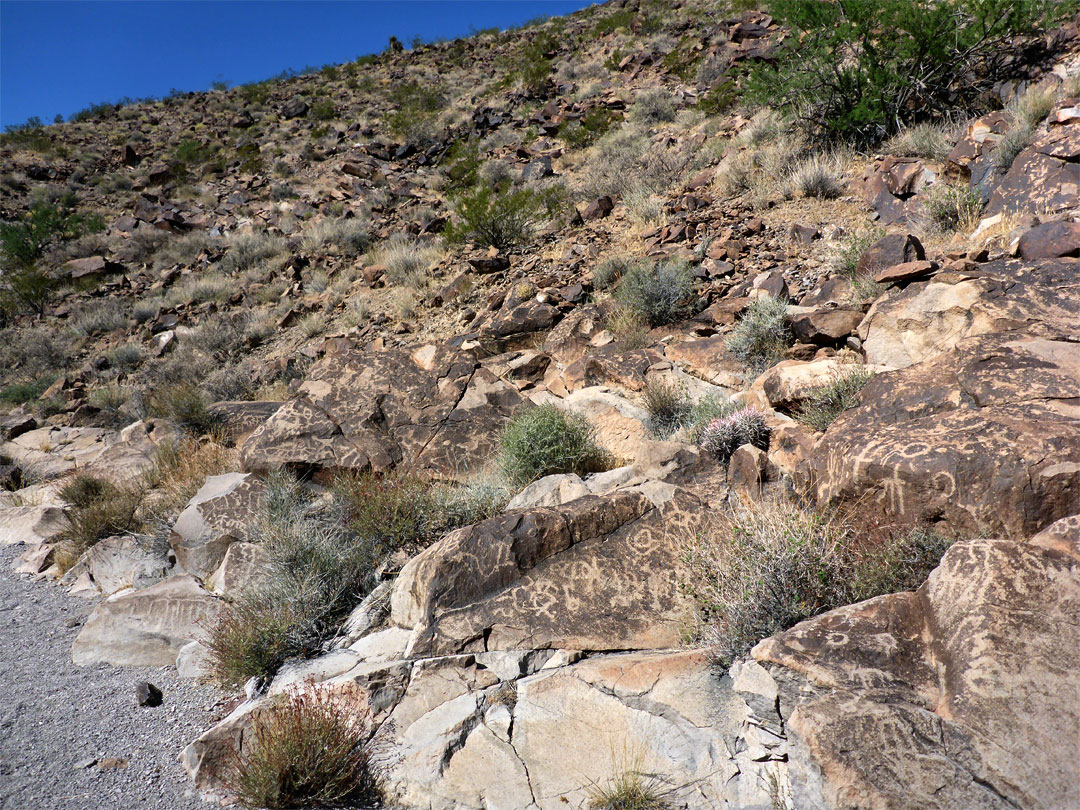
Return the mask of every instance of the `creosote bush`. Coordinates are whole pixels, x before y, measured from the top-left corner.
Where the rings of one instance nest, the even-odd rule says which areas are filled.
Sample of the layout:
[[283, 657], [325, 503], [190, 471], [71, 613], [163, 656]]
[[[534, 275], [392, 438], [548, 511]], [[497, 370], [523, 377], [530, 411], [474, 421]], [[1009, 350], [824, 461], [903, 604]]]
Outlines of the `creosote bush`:
[[519, 410], [506, 425], [500, 437], [499, 464], [510, 483], [519, 489], [544, 476], [560, 473], [575, 473], [582, 475], [603, 469], [607, 462], [607, 454], [596, 442], [594, 429], [583, 415], [565, 412], [551, 403]]
[[919, 587], [953, 541], [922, 529], [910, 529], [879, 540], [859, 541], [852, 526], [837, 515], [821, 513], [778, 500], [744, 505], [718, 517], [709, 531], [687, 539], [683, 557], [691, 573], [686, 587], [697, 603], [703, 620], [702, 637], [709, 643], [717, 660], [726, 667], [745, 654], [759, 641], [825, 611], [888, 593]]
[[272, 810], [309, 807], [376, 806], [380, 800], [368, 743], [371, 733], [370, 715], [357, 701], [313, 685], [308, 688], [292, 690], [278, 697], [273, 704], [255, 715], [242, 750], [235, 754], [226, 782], [244, 807]]
[[762, 372], [783, 358], [785, 351], [794, 341], [786, 316], [787, 300], [769, 297], [762, 297], [753, 300], [727, 339], [727, 348], [753, 375]]
[[654, 265], [642, 262], [633, 265], [624, 273], [614, 294], [615, 300], [624, 308], [638, 316], [651, 326], [660, 326], [671, 322], [686, 312], [694, 293], [694, 277], [689, 267], [684, 262], [669, 261]]
[[795, 415], [796, 419], [819, 431], [825, 431], [842, 412], [858, 405], [862, 389], [874, 374], [863, 366], [857, 365], [836, 375], [835, 379], [824, 385], [816, 387], [809, 392]]
[[834, 140], [870, 143], [890, 134], [927, 110], [954, 108], [959, 104], [978, 104], [978, 95], [1003, 77], [1010, 49], [1004, 45], [1010, 37], [1032, 34], [1051, 23], [1069, 4], [1050, 0], [987, 0], [977, 3], [957, 0], [923, 3], [912, 0], [852, 0], [841, 4], [818, 0], [770, 0], [767, 10], [794, 34], [785, 40], [776, 60], [751, 66], [745, 84], [748, 101], [778, 106], [796, 116], [809, 131]]
[[492, 246], [502, 251], [529, 242], [538, 225], [545, 220], [555, 218], [565, 205], [565, 192], [558, 186], [550, 186], [541, 190], [534, 190], [529, 188], [500, 190], [481, 184], [459, 196], [455, 204], [456, 221], [445, 229], [446, 238], [453, 242], [471, 241], [482, 246]]
[[766, 424], [764, 415], [754, 407], [745, 407], [734, 411], [729, 414], [712, 419], [699, 431], [698, 444], [722, 462], [727, 462], [736, 449], [747, 444], [767, 451], [770, 432]]

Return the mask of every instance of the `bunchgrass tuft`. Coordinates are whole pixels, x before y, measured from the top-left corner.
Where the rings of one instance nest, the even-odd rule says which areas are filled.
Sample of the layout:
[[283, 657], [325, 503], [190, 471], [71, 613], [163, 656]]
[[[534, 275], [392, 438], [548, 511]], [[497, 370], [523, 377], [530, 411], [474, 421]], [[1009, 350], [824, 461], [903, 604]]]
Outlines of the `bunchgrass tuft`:
[[873, 374], [863, 366], [856, 365], [838, 375], [829, 383], [812, 389], [806, 397], [795, 415], [796, 419], [818, 431], [825, 431], [841, 413], [858, 405], [860, 400], [860, 393]]
[[243, 807], [276, 810], [287, 808], [377, 806], [380, 800], [368, 743], [371, 733], [370, 713], [359, 702], [314, 685], [309, 685], [279, 696], [272, 706], [256, 711], [241, 750], [236, 752], [226, 781]]

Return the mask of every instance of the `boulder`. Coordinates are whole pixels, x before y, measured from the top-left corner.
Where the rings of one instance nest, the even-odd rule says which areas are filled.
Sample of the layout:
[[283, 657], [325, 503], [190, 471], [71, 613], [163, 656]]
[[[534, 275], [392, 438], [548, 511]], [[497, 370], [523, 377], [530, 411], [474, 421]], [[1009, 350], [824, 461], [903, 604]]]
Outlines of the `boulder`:
[[742, 389], [743, 365], [732, 356], [726, 344], [727, 339], [724, 335], [690, 340], [672, 341], [664, 346], [664, 357], [688, 373], [728, 391], [736, 391]]
[[1001, 259], [982, 264], [965, 273], [940, 273], [930, 280], [913, 282], [903, 289], [891, 289], [875, 301], [857, 330], [868, 363], [902, 368], [950, 350], [966, 337], [1015, 329], [1032, 334], [1072, 334], [1080, 320], [1080, 298], [1074, 293], [1080, 281], [1080, 262], [1073, 259], [1056, 259], [1029, 261]]
[[237, 446], [243, 443], [251, 433], [277, 412], [283, 403], [275, 401], [219, 401], [208, 406], [209, 413], [218, 420], [218, 426], [230, 440]]
[[1038, 133], [1029, 145], [1017, 156], [1006, 174], [994, 189], [983, 215], [991, 216], [1001, 213], [1050, 213], [1076, 206], [1080, 193], [1080, 179], [1077, 175], [1077, 162], [1080, 158], [1080, 120], [1052, 127]]
[[232, 598], [238, 596], [265, 571], [265, 559], [262, 546], [254, 543], [244, 542], [234, 542], [229, 544], [220, 565], [206, 581], [206, 587], [216, 595]]
[[[845, 374], [860, 366], [848, 357], [826, 357], [811, 361], [785, 360], [770, 368], [755, 380], [748, 393], [752, 399], [759, 391], [773, 410], [795, 411], [815, 389], [835, 381]], [[875, 373], [885, 369], [880, 366], [870, 366], [867, 370]]]
[[76, 471], [97, 474], [115, 481], [134, 480], [152, 466], [160, 443], [174, 439], [177, 434], [169, 425], [158, 420], [137, 421], [120, 431], [89, 427], [49, 426], [27, 431], [0, 445], [0, 454], [11, 459], [24, 469], [32, 469], [43, 478], [58, 477]]
[[[977, 539], [956, 543], [919, 591], [888, 595], [826, 613], [760, 643], [751, 653], [766, 687], [750, 693], [758, 713], [781, 725], [786, 736], [787, 777], [792, 805], [805, 810], [918, 806], [930, 810], [1080, 807], [1080, 762], [1073, 754], [1080, 735], [1080, 712], [1075, 701], [1064, 697], [1080, 692], [1080, 630], [1075, 607], [1080, 601], [1080, 515], [1053, 526], [1031, 540]], [[757, 699], [771, 687], [774, 698]]]
[[148, 588], [138, 591], [121, 593], [100, 603], [90, 615], [73, 644], [72, 657], [75, 664], [81, 666], [102, 662], [123, 666], [173, 666], [180, 650], [187, 642], [201, 637], [220, 609], [220, 601], [205, 591], [194, 577], [184, 574], [172, 576]]
[[863, 318], [862, 310], [838, 309], [826, 309], [796, 314], [790, 318], [791, 327], [798, 340], [804, 343], [814, 344], [818, 346], [839, 346], [857, 329]]
[[530, 509], [501, 515], [451, 533], [406, 564], [394, 586], [391, 601], [391, 622], [415, 632], [409, 655], [425, 655], [559, 647], [596, 650], [660, 648], [679, 644], [688, 607], [671, 572], [681, 570], [676, 544], [670, 541], [666, 529], [691, 525], [701, 512], [699, 501], [685, 492], [676, 492], [658, 507], [641, 489], [629, 489], [605, 496], [586, 496], [559, 507]]
[[872, 275], [883, 269], [906, 263], [925, 260], [925, 253], [921, 242], [913, 234], [891, 233], [881, 238], [864, 251], [859, 259], [856, 271], [857, 275]]
[[254, 475], [242, 473], [228, 473], [209, 477], [175, 521], [169, 541], [178, 562], [186, 572], [204, 580], [220, 566], [231, 543], [246, 539], [248, 527], [265, 493], [265, 485]]
[[63, 530], [66, 525], [63, 508], [55, 504], [43, 504], [34, 506], [0, 506], [0, 544], [12, 545], [19, 544], [34, 546], [48, 542]]
[[1075, 510], [1080, 494], [1080, 425], [1075, 404], [1080, 398], [1080, 342], [1010, 333], [969, 338], [948, 353], [903, 370], [877, 374], [863, 388], [859, 407], [844, 412], [829, 428], [809, 459], [807, 474], [821, 506], [857, 505], [860, 517], [902, 523], [943, 523], [950, 531], [1024, 536]]
[[125, 535], [105, 538], [87, 549], [61, 579], [63, 584], [76, 584], [81, 587], [89, 586], [107, 597], [124, 589], [143, 589], [163, 579], [168, 575], [171, 565], [163, 549], [154, 547], [153, 543], [136, 537]]
[[588, 387], [575, 391], [558, 404], [567, 410], [585, 416], [595, 430], [598, 443], [615, 458], [626, 462], [635, 458], [641, 445], [647, 438], [646, 422], [649, 414], [643, 409], [626, 398], [600, 387]]
[[1018, 249], [1021, 257], [1025, 259], [1035, 259], [1056, 258], [1068, 256], [1080, 256], [1080, 222], [1058, 221], [1038, 225], [1025, 232], [1019, 239]]
[[347, 349], [331, 353], [315, 364], [295, 398], [287, 402], [247, 439], [241, 449], [241, 462], [248, 471], [263, 472], [283, 466], [316, 471], [343, 469], [385, 471], [399, 464], [448, 476], [461, 475], [484, 464], [494, 448], [499, 429], [522, 400], [515, 389], [478, 364], [474, 352], [447, 345], [425, 345], [414, 349], [402, 348], [366, 351]]

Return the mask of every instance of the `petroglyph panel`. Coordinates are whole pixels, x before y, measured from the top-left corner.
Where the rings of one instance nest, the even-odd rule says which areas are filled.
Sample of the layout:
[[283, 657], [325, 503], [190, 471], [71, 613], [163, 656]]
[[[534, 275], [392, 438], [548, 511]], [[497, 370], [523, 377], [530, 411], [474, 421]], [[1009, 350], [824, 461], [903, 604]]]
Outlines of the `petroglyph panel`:
[[330, 354], [315, 365], [295, 399], [285, 404], [246, 440], [240, 455], [245, 469], [262, 472], [281, 466], [329, 469], [386, 470], [400, 463], [454, 477], [482, 464], [492, 452], [500, 427], [522, 400], [514, 389], [478, 364], [474, 353], [445, 345], [430, 345], [411, 350], [406, 348], [375, 351], [354, 350]]
[[831, 427], [810, 458], [810, 475], [820, 504], [856, 504], [860, 515], [905, 523], [940, 522], [961, 533], [1029, 536], [1055, 520], [1076, 511], [1080, 495], [1080, 343], [1008, 334], [968, 339], [952, 353], [899, 372], [878, 375], [864, 388], [861, 406], [845, 413]]
[[400, 577], [393, 596], [393, 621], [417, 630], [410, 653], [428, 655], [491, 650], [562, 648], [598, 650], [676, 647], [685, 632], [689, 609], [678, 589], [678, 533], [692, 531], [703, 510], [698, 499], [681, 490], [668, 502], [656, 508], [642, 493], [632, 490], [608, 496], [586, 496], [559, 508], [539, 508], [501, 517], [455, 532], [408, 564]]
[[143, 590], [127, 593], [100, 603], [90, 616], [73, 644], [72, 655], [77, 666], [100, 662], [131, 666], [160, 666], [174, 664], [179, 649], [187, 642], [201, 636], [205, 627], [216, 617], [221, 602], [205, 591], [194, 577], [185, 574], [174, 576]]

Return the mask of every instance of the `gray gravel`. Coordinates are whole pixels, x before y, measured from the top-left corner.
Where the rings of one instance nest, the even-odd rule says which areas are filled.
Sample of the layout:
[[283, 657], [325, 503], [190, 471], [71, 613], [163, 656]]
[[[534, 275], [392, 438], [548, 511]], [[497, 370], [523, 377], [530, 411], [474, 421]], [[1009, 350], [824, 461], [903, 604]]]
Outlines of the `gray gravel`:
[[[11, 810], [116, 810], [123, 808], [182, 810], [211, 807], [199, 800], [176, 759], [181, 749], [224, 714], [223, 695], [213, 688], [182, 680], [169, 668], [121, 668], [105, 665], [74, 667], [70, 654], [71, 644], [95, 602], [68, 595], [56, 585], [29, 581], [12, 572], [21, 548], [0, 545], [0, 808]], [[152, 682], [164, 692], [163, 706], [139, 708], [135, 702], [135, 685], [140, 679]], [[110, 758], [128, 761], [125, 767], [108, 768]]]

